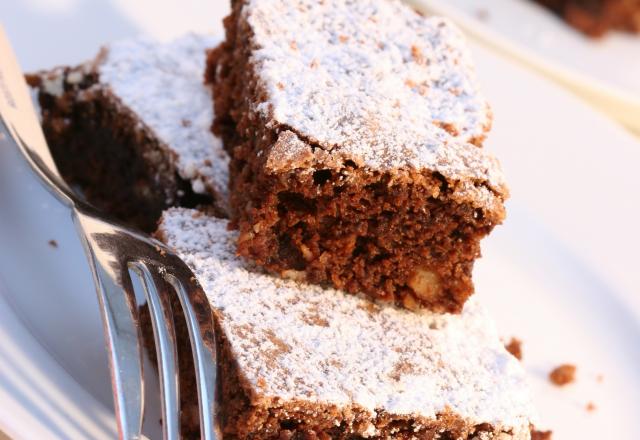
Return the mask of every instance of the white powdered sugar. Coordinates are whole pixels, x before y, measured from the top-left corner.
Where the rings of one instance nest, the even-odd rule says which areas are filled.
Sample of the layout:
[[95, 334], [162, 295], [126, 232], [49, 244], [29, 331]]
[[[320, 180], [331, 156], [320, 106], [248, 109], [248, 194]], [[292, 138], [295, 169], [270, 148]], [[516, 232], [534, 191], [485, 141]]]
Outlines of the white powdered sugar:
[[449, 179], [485, 180], [495, 190], [500, 191], [504, 185], [502, 174], [495, 160], [481, 149], [469, 143], [483, 138], [491, 123], [491, 114], [488, 104], [479, 92], [471, 59], [460, 31], [445, 18], [422, 16], [397, 0], [247, 0], [242, 9], [240, 23], [246, 23], [250, 30], [251, 58], [259, 84], [266, 92], [265, 102], [257, 103], [256, 109], [274, 125], [283, 127], [335, 154], [376, 170], [404, 168], [436, 170]]
[[[217, 313], [222, 316], [221, 325], [241, 372], [260, 397], [284, 401], [296, 399], [312, 403], [336, 405], [340, 408], [360, 407], [372, 412], [383, 411], [391, 415], [408, 415], [430, 419], [447, 410], [471, 424], [489, 423], [506, 434], [499, 438], [529, 439], [529, 424], [535, 416], [524, 371], [518, 362], [505, 350], [487, 313], [474, 296], [468, 301], [461, 315], [436, 315], [425, 311], [414, 312], [376, 304], [365, 298], [315, 286], [276, 278], [253, 270], [235, 254], [236, 233], [227, 230], [227, 222], [190, 210], [174, 208], [163, 213], [159, 233], [193, 270]], [[376, 434], [375, 427], [369, 427], [371, 436]]]
[[228, 157], [222, 146], [222, 141], [211, 133], [213, 118], [213, 102], [209, 88], [204, 85], [205, 51], [221, 42], [219, 37], [190, 34], [169, 43], [160, 43], [146, 38], [130, 39], [110, 44], [96, 68], [99, 75], [99, 87], [107, 87], [116, 98], [139, 118], [141, 124], [148, 128], [177, 158], [176, 166], [181, 178], [191, 182], [193, 191], [197, 193], [213, 192], [225, 210], [228, 197]]

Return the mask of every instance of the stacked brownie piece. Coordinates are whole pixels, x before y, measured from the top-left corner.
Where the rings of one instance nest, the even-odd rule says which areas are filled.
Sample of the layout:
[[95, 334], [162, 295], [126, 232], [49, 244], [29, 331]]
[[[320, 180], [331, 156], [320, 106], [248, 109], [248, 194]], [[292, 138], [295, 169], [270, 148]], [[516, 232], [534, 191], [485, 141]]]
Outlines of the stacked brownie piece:
[[154, 230], [162, 210], [171, 206], [195, 206], [208, 203], [218, 215], [227, 215], [227, 180], [228, 156], [223, 150], [221, 140], [208, 130], [213, 120], [210, 90], [202, 84], [206, 49], [218, 43], [221, 39], [209, 36], [188, 35], [168, 44], [162, 44], [145, 39], [124, 40], [105, 47], [95, 59], [76, 67], [63, 67], [30, 75], [27, 79], [36, 93], [45, 134], [55, 160], [65, 179], [82, 192], [90, 202], [116, 217], [149, 232]]
[[[438, 314], [427, 311], [411, 311], [374, 302], [363, 296], [279, 278], [258, 271], [236, 254], [238, 231], [228, 231], [228, 222], [189, 209], [175, 208], [164, 212], [158, 231], [159, 238], [173, 248], [193, 270], [209, 299], [215, 317], [219, 345], [221, 418], [225, 438], [287, 439], [328, 438], [470, 439], [528, 440], [534, 412], [525, 373], [517, 360], [506, 351], [487, 312], [475, 297], [468, 301], [461, 314]], [[197, 411], [195, 399], [188, 414]], [[178, 336], [188, 345], [186, 333]]]
[[635, 33], [640, 33], [640, 0], [534, 0], [550, 9], [565, 20], [572, 26], [591, 37], [600, 37], [611, 30], [620, 30]]
[[443, 18], [422, 16], [401, 3], [385, 0], [304, 2], [306, 1], [234, 1], [232, 15], [226, 19], [227, 40], [209, 55], [207, 78], [215, 91], [216, 133], [221, 135], [231, 156], [230, 179], [231, 220], [240, 232], [237, 252], [278, 275], [335, 287], [413, 309], [425, 307], [434, 311], [459, 313], [473, 290], [471, 275], [474, 260], [480, 255], [479, 241], [504, 219], [504, 201], [508, 193], [497, 161], [480, 147], [491, 124], [491, 111], [478, 89], [471, 60], [459, 30]]
[[480, 255], [479, 241], [504, 219], [504, 201], [509, 194], [497, 161], [481, 147], [492, 121], [489, 106], [479, 92], [471, 60], [459, 31], [445, 19], [422, 16], [399, 2], [380, 0], [328, 0], [322, 1], [246, 0], [232, 2], [232, 13], [225, 21], [226, 41], [209, 52], [206, 79], [213, 89], [216, 117], [213, 128], [230, 155], [230, 226], [239, 230], [230, 234], [228, 223], [182, 209], [164, 212], [158, 234], [191, 265], [210, 296], [226, 349], [221, 356], [236, 361], [223, 374], [222, 398], [228, 405], [221, 415], [225, 433], [233, 438], [357, 438], [529, 439], [532, 410], [519, 365], [504, 350], [476, 298], [464, 304], [473, 291], [471, 275], [474, 260]]
[[[481, 239], [504, 219], [504, 201], [508, 193], [497, 161], [481, 148], [491, 124], [491, 111], [478, 89], [471, 61], [459, 31], [444, 19], [422, 16], [398, 2], [385, 0], [237, 0], [226, 23], [227, 38], [220, 46], [215, 38], [191, 35], [165, 45], [137, 39], [109, 45], [94, 60], [76, 68], [60, 68], [29, 77], [39, 100], [45, 131], [62, 171], [89, 198], [120, 218], [150, 230], [159, 217], [156, 236], [177, 252], [191, 268], [208, 296], [217, 331], [221, 425], [226, 439], [414, 438], [419, 439], [529, 440], [535, 415], [523, 367], [504, 349], [492, 321], [473, 291], [471, 272]], [[178, 322], [183, 437], [198, 438], [197, 403], [186, 328]]]

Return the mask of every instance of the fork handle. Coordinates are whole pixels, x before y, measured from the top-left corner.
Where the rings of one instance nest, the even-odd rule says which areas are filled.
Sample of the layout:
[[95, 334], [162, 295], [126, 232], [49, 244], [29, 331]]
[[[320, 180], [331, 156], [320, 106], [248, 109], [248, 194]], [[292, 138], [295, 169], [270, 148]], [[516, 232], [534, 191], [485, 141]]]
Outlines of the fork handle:
[[5, 126], [7, 131], [40, 179], [44, 181], [48, 190], [52, 192], [60, 201], [69, 206], [77, 204], [77, 199], [62, 178], [55, 164], [46, 141], [32, 101], [31, 95], [27, 86], [22, 72], [2, 26], [0, 24], [0, 119]]
[[133, 300], [133, 289], [123, 276], [120, 284], [114, 282], [113, 269], [93, 251], [99, 248], [90, 243], [95, 229], [86, 225], [98, 226], [101, 222], [91, 214], [94, 210], [75, 196], [62, 178], [53, 160], [36, 114], [24, 77], [4, 31], [0, 25], [0, 120], [6, 128], [7, 132], [31, 167], [50, 192], [66, 205], [72, 208], [73, 218], [84, 246], [92, 270], [107, 340], [117, 422], [120, 439], [140, 439], [143, 416], [142, 350], [140, 344]]

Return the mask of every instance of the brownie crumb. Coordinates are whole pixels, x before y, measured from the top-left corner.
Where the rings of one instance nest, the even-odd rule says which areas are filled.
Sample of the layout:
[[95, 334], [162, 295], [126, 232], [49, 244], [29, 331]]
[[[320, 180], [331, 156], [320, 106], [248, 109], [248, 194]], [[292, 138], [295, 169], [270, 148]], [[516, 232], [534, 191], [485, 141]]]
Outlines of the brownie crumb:
[[588, 402], [586, 406], [586, 410], [589, 412], [593, 412], [597, 409], [596, 405], [592, 402]]
[[522, 341], [516, 338], [512, 337], [510, 341], [505, 346], [506, 350], [513, 355], [516, 359], [521, 360], [522, 360]]
[[480, 20], [485, 22], [489, 20], [489, 12], [488, 10], [483, 8], [480, 8], [475, 11], [475, 13], [476, 17]]
[[552, 438], [552, 431], [539, 431], [535, 429], [531, 431], [531, 440], [551, 440]]
[[552, 383], [558, 386], [563, 386], [574, 382], [575, 380], [576, 366], [571, 364], [564, 364], [557, 367], [549, 373], [549, 378]]
[[598, 374], [596, 377], [596, 382], [598, 383], [602, 383], [604, 381], [604, 377], [603, 374]]
[[51, 239], [51, 240], [48, 241], [48, 245], [53, 248], [58, 248], [58, 244], [56, 240]]

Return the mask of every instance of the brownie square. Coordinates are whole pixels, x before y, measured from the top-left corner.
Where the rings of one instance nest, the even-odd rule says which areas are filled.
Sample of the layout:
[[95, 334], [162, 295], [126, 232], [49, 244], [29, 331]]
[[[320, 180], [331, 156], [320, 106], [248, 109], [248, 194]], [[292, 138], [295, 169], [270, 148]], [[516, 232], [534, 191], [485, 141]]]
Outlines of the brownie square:
[[[234, 253], [238, 231], [228, 231], [228, 221], [207, 216], [195, 210], [172, 208], [163, 214], [157, 235], [190, 266], [209, 299], [217, 330], [220, 419], [225, 438], [282, 439], [340, 439], [357, 438], [517, 440], [530, 439], [530, 425], [535, 418], [526, 376], [520, 364], [504, 347], [487, 312], [475, 297], [467, 302], [461, 314], [445, 315], [422, 310], [415, 312], [380, 304], [362, 296], [279, 278], [263, 273]], [[180, 372], [185, 385], [194, 389], [193, 369]], [[183, 414], [195, 414], [197, 404], [193, 398], [191, 407], [183, 408]], [[182, 346], [189, 346], [185, 329], [178, 336]], [[197, 424], [186, 432], [197, 433]]]
[[330, 0], [322, 1], [249, 0], [233, 2], [232, 14], [225, 19], [226, 41], [209, 53], [207, 75], [215, 93], [215, 132], [221, 135], [230, 154], [230, 202], [233, 225], [240, 230], [237, 253], [279, 275], [370, 295], [411, 309], [426, 308], [440, 312], [459, 312], [473, 291], [472, 275], [473, 262], [480, 254], [480, 240], [505, 218], [503, 202], [509, 194], [497, 161], [480, 147], [492, 121], [489, 106], [478, 90], [474, 70], [461, 33], [444, 18], [422, 16], [401, 2], [381, 0]]
[[640, 0], [534, 0], [550, 9], [562, 18], [569, 24], [578, 30], [591, 37], [600, 37], [612, 30], [620, 30], [633, 33], [640, 33]]
[[168, 43], [158, 43], [145, 38], [123, 40], [106, 46], [93, 60], [76, 67], [61, 67], [27, 76], [39, 104], [44, 132], [55, 160], [63, 176], [93, 204], [121, 220], [152, 233], [163, 209], [170, 206], [195, 206], [199, 204], [211, 204], [218, 215], [227, 216], [227, 194], [228, 156], [223, 149], [221, 140], [210, 132], [209, 128], [213, 120], [211, 91], [203, 83], [206, 48], [221, 41], [216, 37], [193, 34]]

